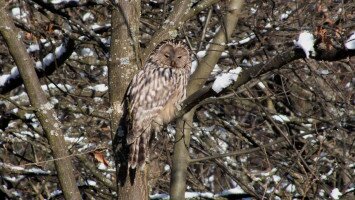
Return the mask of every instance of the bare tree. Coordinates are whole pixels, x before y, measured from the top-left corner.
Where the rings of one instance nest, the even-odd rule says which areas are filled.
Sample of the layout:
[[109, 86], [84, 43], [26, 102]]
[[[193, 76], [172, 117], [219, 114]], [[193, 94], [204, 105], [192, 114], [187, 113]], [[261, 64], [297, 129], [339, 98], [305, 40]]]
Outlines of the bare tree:
[[19, 34], [14, 25], [6, 9], [6, 5], [5, 1], [0, 1], [0, 15], [1, 19], [0, 26], [0, 32], [7, 44], [9, 51], [13, 58], [18, 68], [18, 72], [21, 76], [31, 103], [31, 107], [39, 120], [49, 143], [50, 144], [56, 168], [63, 193], [66, 199], [82, 199], [78, 189], [74, 175], [74, 169], [68, 153], [67, 148], [61, 128], [61, 124], [58, 119], [52, 105], [47, 100], [40, 86], [39, 80], [36, 74], [33, 59], [27, 54], [26, 49], [23, 44], [18, 38]]

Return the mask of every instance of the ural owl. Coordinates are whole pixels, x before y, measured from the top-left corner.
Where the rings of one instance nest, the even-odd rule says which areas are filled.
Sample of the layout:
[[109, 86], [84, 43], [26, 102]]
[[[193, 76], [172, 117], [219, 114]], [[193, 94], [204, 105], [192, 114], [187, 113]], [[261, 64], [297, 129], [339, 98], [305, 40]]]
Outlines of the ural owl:
[[127, 138], [127, 143], [130, 147], [128, 164], [130, 168], [143, 167], [148, 156], [148, 144], [153, 131], [158, 132], [162, 129], [163, 125], [168, 123], [173, 119], [178, 105], [186, 98], [186, 85], [190, 74], [191, 62], [190, 53], [188, 47], [182, 43], [178, 42], [167, 41], [158, 46], [154, 52], [149, 57], [143, 69], [138, 72], [133, 78], [128, 90], [129, 118], [130, 122]]

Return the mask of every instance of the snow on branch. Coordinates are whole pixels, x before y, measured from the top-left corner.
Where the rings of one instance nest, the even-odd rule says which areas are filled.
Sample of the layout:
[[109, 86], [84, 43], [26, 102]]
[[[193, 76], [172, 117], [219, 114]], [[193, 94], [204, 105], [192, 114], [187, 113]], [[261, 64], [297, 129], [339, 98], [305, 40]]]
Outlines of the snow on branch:
[[60, 4], [75, 3], [79, 3], [79, 0], [50, 0], [52, 1], [48, 1], [52, 4]]
[[[74, 40], [70, 39], [65, 39], [63, 43], [60, 46], [56, 48], [54, 53], [50, 53], [46, 56], [40, 61], [36, 62], [36, 72], [39, 78], [50, 75], [51, 74], [68, 59], [75, 49], [74, 47], [75, 45]], [[21, 76], [19, 74], [17, 67], [13, 67], [10, 74], [5, 74], [0, 76], [0, 94], [5, 94], [9, 92], [23, 83]]]
[[52, 172], [48, 170], [44, 170], [36, 167], [27, 169], [23, 167], [19, 166], [16, 166], [11, 164], [0, 162], [0, 170], [2, 171], [6, 171], [14, 174], [31, 175], [51, 175], [52, 173]]
[[350, 50], [350, 49], [353, 50], [355, 49], [355, 32], [352, 33], [352, 34], [346, 42], [345, 45], [346, 48]]
[[305, 53], [307, 58], [309, 58], [309, 56], [313, 56], [312, 57], [316, 56], [316, 52], [314, 48], [314, 44], [315, 40], [313, 34], [307, 31], [302, 31], [304, 32], [301, 32], [297, 41], [294, 41], [295, 45], [302, 48]]
[[[210, 97], [215, 97], [223, 94], [228, 91], [233, 90], [237, 90], [241, 86], [245, 84], [251, 80], [275, 69], [280, 69], [287, 64], [291, 62], [299, 59], [306, 58], [309, 51], [304, 49], [297, 47], [288, 50], [277, 55], [265, 63], [261, 63], [252, 67], [247, 68], [242, 71], [238, 72], [238, 78], [234, 77], [230, 75], [224, 75], [225, 78], [224, 83], [230, 82], [222, 87], [222, 82], [220, 86], [219, 80], [211, 84], [207, 85], [198, 91], [189, 96], [182, 104], [182, 109], [178, 112], [177, 117], [181, 117], [185, 113], [201, 102], [201, 101]], [[333, 48], [329, 50], [320, 48], [323, 45], [318, 45], [314, 46], [313, 35], [308, 35], [311, 33], [305, 33], [299, 38], [301, 39], [295, 43], [304, 45], [305, 49], [310, 49], [315, 52], [312, 59], [320, 61], [338, 61], [347, 58], [351, 56], [355, 56], [355, 49], [347, 49], [352, 41], [355, 36], [351, 36], [347, 41], [348, 46], [340, 48], [333, 46]], [[211, 86], [215, 85], [214, 88]]]
[[223, 73], [218, 76], [217, 77], [214, 82], [212, 86], [212, 89], [217, 93], [221, 92], [222, 90], [230, 85], [235, 81], [237, 80], [239, 74], [242, 70], [242, 68], [240, 67], [238, 67], [235, 69], [230, 70], [228, 73]]

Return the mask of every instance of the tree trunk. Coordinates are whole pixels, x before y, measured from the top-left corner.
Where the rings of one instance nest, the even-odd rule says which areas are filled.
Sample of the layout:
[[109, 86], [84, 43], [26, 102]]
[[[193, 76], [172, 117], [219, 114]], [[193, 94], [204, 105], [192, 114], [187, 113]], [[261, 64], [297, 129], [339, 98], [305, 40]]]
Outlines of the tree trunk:
[[[190, 95], [202, 88], [213, 69], [225, 47], [237, 23], [240, 12], [244, 1], [242, 0], [229, 0], [227, 7], [228, 12], [224, 19], [224, 24], [216, 35], [213, 40], [213, 44], [211, 44], [207, 55], [200, 62], [200, 64], [190, 79], [187, 90], [187, 95]], [[177, 121], [177, 132], [174, 145], [173, 164], [172, 169], [170, 191], [171, 199], [176, 200], [180, 200], [185, 199], [187, 169], [189, 160], [188, 150], [190, 141], [190, 136], [193, 118], [194, 108]]]
[[[140, 58], [138, 37], [139, 33], [140, 5], [140, 1], [134, 1], [130, 2], [126, 1], [119, 1], [117, 7], [114, 8], [112, 12], [112, 23], [111, 56], [109, 67], [109, 86], [110, 102], [112, 110], [111, 117], [111, 122], [112, 138], [114, 138], [113, 147], [115, 155], [117, 174], [118, 199], [125, 200], [133, 200], [148, 199], [147, 175], [146, 171], [136, 170], [129, 170], [127, 161], [129, 150], [125, 140], [126, 130], [126, 121], [125, 112], [126, 106], [123, 102], [128, 85], [141, 64]], [[119, 134], [116, 133], [119, 128]]]
[[34, 61], [28, 54], [24, 45], [21, 41], [21, 35], [16, 28], [6, 9], [6, 3], [4, 0], [0, 0], [0, 32], [4, 38], [10, 52], [17, 66], [21, 76], [32, 107], [35, 109], [35, 113], [39, 121], [50, 144], [59, 180], [65, 199], [73, 199], [77, 200], [81, 199], [80, 191], [77, 186], [74, 174], [74, 168], [71, 162], [71, 159], [67, 151], [67, 146], [65, 142], [62, 130], [60, 129], [61, 125], [51, 103], [47, 101], [45, 94], [41, 88], [38, 76], [35, 71]]

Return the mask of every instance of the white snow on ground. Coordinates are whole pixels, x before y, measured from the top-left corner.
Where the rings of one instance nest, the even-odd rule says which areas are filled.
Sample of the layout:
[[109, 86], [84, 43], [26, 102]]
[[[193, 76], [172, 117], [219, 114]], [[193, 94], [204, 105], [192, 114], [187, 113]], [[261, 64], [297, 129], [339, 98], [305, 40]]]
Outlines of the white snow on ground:
[[352, 34], [347, 41], [346, 40], [345, 47], [348, 49], [355, 49], [355, 32], [352, 33]]
[[342, 194], [339, 190], [338, 188], [334, 188], [331, 193], [330, 196], [334, 199], [336, 200], [339, 199]]
[[228, 73], [223, 73], [217, 76], [217, 77], [214, 82], [212, 86], [212, 89], [217, 93], [221, 92], [222, 90], [230, 85], [235, 81], [237, 80], [239, 74], [242, 70], [242, 68], [240, 67], [238, 67], [235, 69], [230, 70]]
[[307, 58], [309, 58], [309, 56], [316, 56], [316, 53], [314, 49], [314, 44], [315, 40], [313, 34], [307, 31], [303, 31], [299, 36], [298, 41], [294, 41], [295, 45], [301, 47], [305, 53]]

